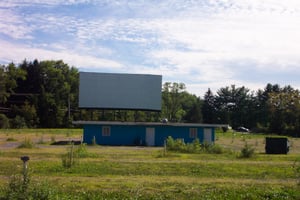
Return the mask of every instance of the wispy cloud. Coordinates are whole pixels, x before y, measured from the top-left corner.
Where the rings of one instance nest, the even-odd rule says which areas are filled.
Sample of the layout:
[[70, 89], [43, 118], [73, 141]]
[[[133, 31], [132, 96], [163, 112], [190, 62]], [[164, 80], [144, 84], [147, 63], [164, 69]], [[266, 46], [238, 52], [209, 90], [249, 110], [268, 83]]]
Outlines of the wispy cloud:
[[68, 63], [72, 66], [75, 66], [83, 69], [87, 68], [88, 69], [92, 69], [96, 68], [99, 70], [115, 70], [122, 69], [123, 65], [120, 63], [113, 60], [98, 58], [87, 55], [82, 55], [74, 53], [63, 51], [53, 51], [45, 49], [40, 48], [36, 48], [29, 46], [19, 45], [8, 43], [4, 41], [0, 40], [3, 49], [9, 49], [12, 51], [3, 51], [0, 55], [0, 62], [5, 63], [13, 62], [18, 63], [21, 61], [26, 59], [31, 61], [35, 59], [42, 60], [64, 60], [64, 62]]
[[0, 47], [6, 47], [10, 51], [0, 53], [0, 58], [3, 62], [8, 60], [19, 61], [25, 59], [61, 59], [84, 70], [95, 70], [138, 73], [153, 73], [162, 74], [165, 81], [184, 82], [193, 92], [200, 94], [209, 87], [215, 89], [232, 84], [240, 84], [253, 88], [262, 87], [268, 82], [278, 82], [296, 85], [300, 84], [294, 77], [300, 75], [300, 45], [300, 2], [296, 0], [279, 1], [275, 0], [253, 0], [249, 1], [239, 0], [195, 0], [175, 1], [171, 0], [161, 1], [145, 1], [141, 0], [133, 1], [124, 0], [114, 1], [105, 0], [101, 1], [93, 0], [69, 1], [57, 0], [36, 1], [28, 0], [0, 1]]

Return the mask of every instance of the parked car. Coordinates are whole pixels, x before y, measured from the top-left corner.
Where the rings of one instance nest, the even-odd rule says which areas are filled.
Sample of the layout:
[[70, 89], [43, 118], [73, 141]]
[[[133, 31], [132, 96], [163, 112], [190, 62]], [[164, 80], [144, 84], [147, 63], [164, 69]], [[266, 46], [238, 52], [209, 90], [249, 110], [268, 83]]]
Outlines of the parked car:
[[243, 127], [239, 127], [236, 129], [234, 129], [238, 132], [249, 132], [251, 131], [247, 128]]

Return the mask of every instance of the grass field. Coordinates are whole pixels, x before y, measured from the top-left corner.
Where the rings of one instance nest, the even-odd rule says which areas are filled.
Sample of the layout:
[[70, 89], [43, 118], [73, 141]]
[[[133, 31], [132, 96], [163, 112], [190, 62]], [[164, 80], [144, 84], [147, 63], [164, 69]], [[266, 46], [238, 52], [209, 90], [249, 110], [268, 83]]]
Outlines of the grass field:
[[[223, 154], [211, 154], [207, 153], [193, 154], [170, 152], [164, 153], [163, 148], [157, 147], [120, 147], [98, 146], [83, 146], [80, 158], [76, 158], [76, 163], [70, 168], [63, 167], [62, 156], [69, 152], [71, 145], [49, 145], [56, 141], [66, 141], [81, 140], [82, 129], [33, 129], [23, 130], [0, 130], [0, 182], [1, 188], [0, 199], [4, 199], [9, 187], [8, 183], [12, 180], [11, 176], [21, 174], [23, 168], [20, 157], [24, 155], [30, 156], [29, 166], [30, 188], [42, 199], [41, 194], [48, 194], [44, 199], [300, 199], [300, 188], [299, 184], [300, 178], [300, 140], [296, 138], [289, 138], [291, 145], [290, 152], [286, 155], [268, 155], [264, 153], [264, 135], [258, 135], [234, 133], [217, 133], [216, 143], [225, 149]], [[255, 148], [255, 155], [250, 158], [239, 158], [239, 153], [246, 143]], [[31, 144], [30, 148], [17, 148], [26, 141]], [[82, 147], [76, 146], [74, 151]]]

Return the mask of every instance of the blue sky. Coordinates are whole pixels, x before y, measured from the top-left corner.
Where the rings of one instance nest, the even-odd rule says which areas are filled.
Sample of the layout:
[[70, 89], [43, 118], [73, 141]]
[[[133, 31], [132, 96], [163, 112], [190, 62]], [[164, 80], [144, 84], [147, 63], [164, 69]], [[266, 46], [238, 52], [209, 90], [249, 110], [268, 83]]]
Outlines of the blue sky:
[[0, 64], [6, 64], [10, 62], [19, 63], [26, 59], [31, 61], [35, 59], [41, 60], [60, 59], [82, 71], [127, 73], [158, 74], [163, 75], [163, 81], [182, 82], [186, 84], [188, 92], [201, 96], [210, 88], [215, 92], [222, 87], [231, 85], [244, 86], [254, 91], [262, 89], [269, 83], [284, 85], [290, 85], [296, 88], [300, 89], [300, 1], [296, 0], [196, 0], [93, 0], [1, 0], [0, 5]]

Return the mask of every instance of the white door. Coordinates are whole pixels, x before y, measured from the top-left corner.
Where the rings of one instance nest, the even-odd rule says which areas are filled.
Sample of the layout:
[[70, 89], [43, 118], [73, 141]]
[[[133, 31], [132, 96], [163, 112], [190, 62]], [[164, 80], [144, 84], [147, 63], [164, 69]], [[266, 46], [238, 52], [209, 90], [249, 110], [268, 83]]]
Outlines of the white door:
[[146, 145], [149, 146], [154, 146], [155, 144], [155, 128], [146, 128]]
[[212, 129], [210, 128], [204, 128], [204, 142], [210, 144], [213, 142], [212, 139]]

